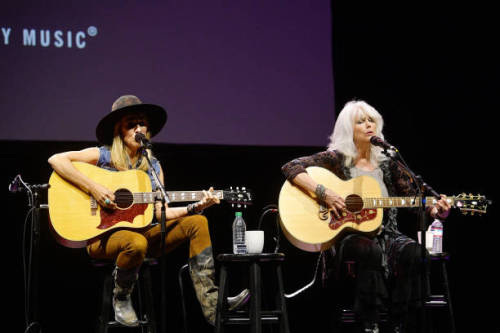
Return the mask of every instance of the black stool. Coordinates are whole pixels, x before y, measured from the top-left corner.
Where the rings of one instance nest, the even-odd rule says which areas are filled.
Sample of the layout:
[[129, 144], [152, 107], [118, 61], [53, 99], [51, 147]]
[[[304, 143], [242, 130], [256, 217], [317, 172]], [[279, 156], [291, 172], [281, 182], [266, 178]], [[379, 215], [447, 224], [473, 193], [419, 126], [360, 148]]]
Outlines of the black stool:
[[[244, 325], [250, 325], [250, 332], [255, 333], [262, 333], [262, 324], [280, 323], [280, 333], [289, 333], [288, 317], [285, 303], [283, 279], [281, 265], [285, 258], [285, 255], [281, 253], [264, 253], [260, 254], [247, 254], [243, 255], [229, 254], [218, 254], [217, 259], [221, 265], [220, 269], [219, 292], [217, 307], [216, 323], [215, 332], [219, 333], [223, 332], [224, 326], [229, 324]], [[248, 266], [249, 272], [250, 294], [251, 294], [249, 310], [243, 311], [229, 312], [225, 306], [224, 301], [227, 296], [227, 270], [229, 264], [240, 264]], [[273, 265], [276, 271], [278, 289], [276, 296], [276, 309], [271, 311], [265, 311], [261, 309], [262, 296], [261, 287], [261, 269], [264, 264]]]
[[[156, 323], [154, 313], [154, 303], [151, 278], [151, 267], [159, 263], [154, 259], [147, 258], [142, 265], [139, 274], [139, 278], [136, 284], [138, 307], [133, 307], [136, 309], [139, 320], [139, 326], [137, 327], [141, 332], [156, 333]], [[97, 333], [107, 333], [109, 328], [121, 327], [125, 327], [114, 320], [114, 313], [112, 307], [112, 298], [114, 282], [111, 274], [115, 266], [115, 263], [107, 260], [92, 260], [92, 266], [100, 268], [104, 268], [104, 275], [102, 291], [101, 310], [96, 329]]]
[[[441, 289], [442, 294], [433, 294], [431, 291], [429, 298], [426, 302], [426, 308], [441, 307], [446, 307], [448, 312], [449, 324], [450, 332], [455, 333], [455, 323], [453, 309], [451, 299], [451, 295], [448, 280], [447, 269], [446, 264], [449, 259], [449, 253], [431, 253], [430, 256], [431, 261], [432, 266], [436, 266], [440, 271], [441, 275], [442, 291]], [[428, 284], [430, 288], [430, 280]], [[431, 270], [434, 267], [430, 267]]]

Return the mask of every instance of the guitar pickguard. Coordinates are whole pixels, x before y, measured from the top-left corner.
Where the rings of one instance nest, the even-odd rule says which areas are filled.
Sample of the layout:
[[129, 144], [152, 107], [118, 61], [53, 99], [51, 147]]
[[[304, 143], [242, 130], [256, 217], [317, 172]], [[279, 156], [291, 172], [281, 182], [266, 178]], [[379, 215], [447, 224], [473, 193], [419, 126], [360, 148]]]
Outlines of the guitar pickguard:
[[348, 211], [343, 213], [340, 219], [336, 219], [332, 213], [331, 218], [329, 224], [329, 229], [336, 230], [342, 227], [345, 223], [349, 223], [349, 222], [358, 224], [358, 225], [366, 221], [370, 221], [377, 217], [377, 209], [362, 209], [361, 211], [354, 213]]
[[128, 222], [132, 224], [134, 219], [138, 215], [143, 215], [148, 205], [149, 204], [134, 204], [129, 208], [125, 210], [119, 209], [110, 210], [110, 209], [100, 209], [101, 222], [97, 229], [107, 229], [111, 227], [120, 222]]

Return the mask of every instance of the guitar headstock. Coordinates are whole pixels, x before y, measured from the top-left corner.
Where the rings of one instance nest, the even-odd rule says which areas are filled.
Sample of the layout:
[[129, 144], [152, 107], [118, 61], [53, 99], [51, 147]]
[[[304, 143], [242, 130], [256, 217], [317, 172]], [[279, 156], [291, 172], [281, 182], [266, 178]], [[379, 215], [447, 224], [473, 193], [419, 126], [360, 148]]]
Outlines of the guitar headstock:
[[491, 200], [487, 200], [484, 195], [479, 195], [467, 194], [463, 193], [455, 197], [454, 204], [455, 207], [459, 208], [461, 212], [466, 216], [469, 212], [471, 216], [472, 215], [476, 214], [482, 214], [486, 213], [487, 206], [492, 204]]
[[227, 190], [223, 191], [224, 200], [231, 204], [233, 206], [231, 207], [244, 208], [247, 206], [252, 204], [253, 196], [250, 190], [245, 187], [231, 187]]

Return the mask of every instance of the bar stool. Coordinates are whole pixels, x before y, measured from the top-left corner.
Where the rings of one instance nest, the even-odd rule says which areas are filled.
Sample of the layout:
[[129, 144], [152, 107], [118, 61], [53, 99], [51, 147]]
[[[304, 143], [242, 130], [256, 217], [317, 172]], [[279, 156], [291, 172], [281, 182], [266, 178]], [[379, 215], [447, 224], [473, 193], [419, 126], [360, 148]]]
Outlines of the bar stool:
[[[215, 328], [215, 333], [222, 333], [225, 325], [249, 325], [252, 333], [262, 333], [262, 324], [271, 324], [276, 323], [280, 324], [280, 333], [289, 333], [288, 317], [284, 295], [284, 288], [281, 264], [285, 258], [284, 253], [262, 253], [260, 254], [246, 254], [242, 255], [230, 254], [218, 254], [217, 259], [221, 265], [220, 269], [219, 290]], [[223, 301], [227, 298], [228, 265], [243, 265], [247, 266], [249, 273], [250, 292], [251, 296], [249, 309], [244, 311], [229, 312]], [[275, 270], [277, 281], [276, 306], [276, 310], [262, 310], [262, 291], [261, 270], [266, 265], [272, 266]]]
[[[431, 291], [429, 298], [426, 302], [426, 308], [446, 307], [447, 308], [449, 323], [450, 332], [455, 333], [456, 329], [453, 309], [451, 299], [451, 295], [448, 281], [447, 268], [447, 263], [450, 257], [448, 253], [431, 253], [430, 256], [431, 261], [431, 266], [437, 266], [438, 270], [440, 270], [441, 280], [441, 294], [433, 294], [430, 285], [430, 280], [428, 284]], [[433, 263], [436, 265], [432, 265]], [[431, 269], [434, 267], [430, 267]]]
[[[156, 333], [156, 324], [154, 310], [154, 303], [151, 278], [151, 267], [158, 264], [156, 259], [146, 258], [142, 264], [135, 290], [136, 290], [137, 306], [135, 306], [139, 320], [139, 326], [134, 329], [138, 329], [144, 333]], [[101, 311], [97, 323], [96, 332], [101, 333], [107, 333], [109, 328], [125, 327], [114, 320], [114, 313], [112, 308], [113, 282], [112, 272], [115, 266], [114, 262], [107, 260], [92, 260], [91, 264], [95, 267], [102, 269], [104, 275], [103, 280], [101, 306]]]

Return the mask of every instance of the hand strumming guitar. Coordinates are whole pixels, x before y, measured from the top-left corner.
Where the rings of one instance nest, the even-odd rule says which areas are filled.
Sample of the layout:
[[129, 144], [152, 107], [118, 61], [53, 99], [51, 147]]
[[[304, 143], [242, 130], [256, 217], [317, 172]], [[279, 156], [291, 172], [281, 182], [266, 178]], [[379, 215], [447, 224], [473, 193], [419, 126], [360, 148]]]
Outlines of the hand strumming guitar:
[[340, 218], [340, 213], [346, 209], [345, 200], [340, 195], [333, 191], [327, 188], [325, 188], [325, 194], [324, 201], [328, 206], [331, 210], [335, 216], [335, 217]]

